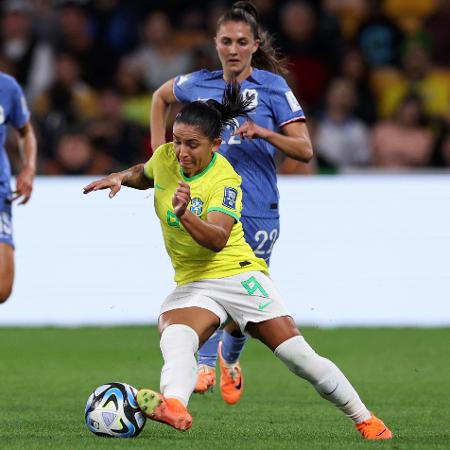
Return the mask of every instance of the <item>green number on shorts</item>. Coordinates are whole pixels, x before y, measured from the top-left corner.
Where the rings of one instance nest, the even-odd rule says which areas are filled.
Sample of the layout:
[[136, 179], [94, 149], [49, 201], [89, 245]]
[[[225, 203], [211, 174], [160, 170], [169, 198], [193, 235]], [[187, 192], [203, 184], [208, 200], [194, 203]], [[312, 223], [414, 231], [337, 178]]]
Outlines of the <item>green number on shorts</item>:
[[253, 295], [256, 293], [255, 292], [259, 291], [263, 297], [269, 297], [267, 293], [254, 276], [253, 276], [248, 279], [244, 281], [241, 282], [241, 283], [248, 293], [248, 295]]
[[176, 214], [169, 210], [167, 212], [167, 222], [169, 226], [174, 227], [180, 228], [180, 224], [179, 219], [176, 215]]

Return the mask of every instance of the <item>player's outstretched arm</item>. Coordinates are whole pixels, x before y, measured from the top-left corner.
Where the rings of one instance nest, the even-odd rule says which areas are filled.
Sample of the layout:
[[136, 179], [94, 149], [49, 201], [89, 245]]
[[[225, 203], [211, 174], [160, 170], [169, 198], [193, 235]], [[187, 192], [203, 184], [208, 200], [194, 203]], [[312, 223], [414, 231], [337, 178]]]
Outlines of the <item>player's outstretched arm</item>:
[[109, 197], [113, 198], [121, 188], [122, 184], [124, 186], [131, 187], [136, 189], [143, 190], [153, 187], [153, 181], [145, 176], [144, 169], [144, 164], [138, 164], [121, 172], [113, 173], [106, 177], [99, 180], [95, 181], [84, 187], [83, 192], [85, 194], [99, 190], [110, 189]]
[[207, 221], [201, 219], [187, 209], [190, 200], [190, 188], [188, 184], [180, 181], [179, 186], [174, 195], [172, 201], [175, 213], [179, 218], [185, 229], [197, 243], [215, 252], [221, 251], [227, 243], [233, 226], [235, 222], [234, 218], [226, 214], [216, 211], [210, 212], [207, 217]]

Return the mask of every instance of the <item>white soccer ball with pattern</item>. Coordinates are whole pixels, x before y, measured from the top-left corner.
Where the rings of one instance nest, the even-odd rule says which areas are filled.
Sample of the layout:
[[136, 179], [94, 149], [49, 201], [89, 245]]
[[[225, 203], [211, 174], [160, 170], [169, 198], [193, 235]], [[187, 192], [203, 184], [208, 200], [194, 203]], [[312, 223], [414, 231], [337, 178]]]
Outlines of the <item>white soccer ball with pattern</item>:
[[125, 383], [117, 382], [111, 382], [99, 387], [89, 396], [85, 410], [85, 420], [88, 427], [91, 432], [99, 436], [105, 436], [123, 438], [129, 438], [136, 437], [142, 431], [146, 420], [145, 416], [139, 408], [136, 399], [137, 390], [133, 387]]

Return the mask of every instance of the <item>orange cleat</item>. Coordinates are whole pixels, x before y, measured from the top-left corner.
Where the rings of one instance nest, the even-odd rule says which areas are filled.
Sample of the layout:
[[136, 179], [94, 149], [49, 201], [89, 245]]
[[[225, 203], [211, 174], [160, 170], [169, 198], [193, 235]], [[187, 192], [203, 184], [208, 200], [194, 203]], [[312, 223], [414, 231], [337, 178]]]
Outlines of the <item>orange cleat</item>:
[[184, 405], [178, 400], [174, 398], [166, 398], [160, 393], [147, 389], [140, 389], [137, 394], [136, 399], [139, 407], [145, 415], [149, 419], [167, 424], [180, 431], [185, 431], [192, 427], [192, 418]]
[[212, 390], [215, 385], [216, 381], [216, 375], [215, 368], [207, 365], [202, 364], [198, 366], [198, 374], [197, 383], [194, 389], [194, 393], [205, 393], [210, 390]]
[[221, 372], [221, 378], [220, 385], [222, 398], [227, 404], [234, 405], [239, 401], [243, 392], [244, 382], [242, 371], [240, 367], [239, 362], [231, 364], [227, 363], [223, 358], [221, 353], [222, 343], [220, 341], [218, 348], [218, 354]]
[[394, 436], [387, 426], [379, 419], [376, 416], [372, 415], [369, 419], [363, 422], [355, 425], [358, 431], [359, 431], [364, 439], [375, 440], [390, 439]]

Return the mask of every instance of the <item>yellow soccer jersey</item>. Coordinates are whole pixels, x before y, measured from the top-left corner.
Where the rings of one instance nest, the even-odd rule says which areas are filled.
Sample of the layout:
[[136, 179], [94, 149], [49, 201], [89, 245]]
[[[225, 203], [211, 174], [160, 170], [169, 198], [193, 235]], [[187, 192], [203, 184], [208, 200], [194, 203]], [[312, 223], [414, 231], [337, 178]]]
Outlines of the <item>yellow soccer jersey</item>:
[[[160, 220], [166, 249], [171, 259], [175, 272], [175, 281], [179, 285], [203, 279], [222, 278], [246, 271], [259, 270], [267, 273], [267, 266], [264, 260], [255, 256], [252, 249], [245, 240], [240, 217], [242, 206], [241, 178], [234, 170], [231, 165], [222, 155], [215, 153], [209, 165], [200, 173], [190, 178], [184, 175], [175, 154], [172, 142], [159, 147], [144, 167], [145, 176], [154, 180], [154, 204], [156, 213]], [[204, 247], [197, 243], [185, 229], [173, 211], [172, 198], [180, 180], [190, 184], [191, 201], [187, 208], [193, 213], [205, 221], [208, 211], [220, 211], [236, 219], [226, 246], [218, 253]]]

